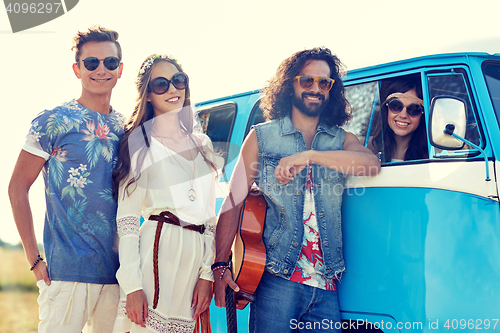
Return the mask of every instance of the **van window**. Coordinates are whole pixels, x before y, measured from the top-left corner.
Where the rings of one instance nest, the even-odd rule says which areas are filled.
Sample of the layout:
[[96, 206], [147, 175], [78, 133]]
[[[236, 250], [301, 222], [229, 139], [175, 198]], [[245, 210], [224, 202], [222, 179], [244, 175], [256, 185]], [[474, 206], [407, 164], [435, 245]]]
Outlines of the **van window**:
[[500, 127], [500, 62], [486, 62], [483, 66], [483, 71], [487, 86], [496, 116], [498, 123]]
[[365, 138], [371, 120], [373, 123], [373, 118], [379, 102], [379, 96], [378, 81], [355, 85], [349, 86], [345, 88], [345, 95], [350, 104], [351, 118], [347, 124], [343, 126], [344, 130], [351, 132], [359, 138]]
[[422, 95], [421, 73], [417, 73], [400, 76], [396, 76], [381, 80], [347, 86], [345, 90], [345, 94], [350, 104], [351, 118], [343, 128], [357, 136], [361, 143], [368, 148], [380, 159], [383, 164], [392, 163], [398, 163], [419, 160], [424, 160], [428, 159], [428, 146], [425, 121], [425, 114], [421, 114], [420, 118], [410, 117], [417, 120], [412, 127], [412, 121], [408, 122], [413, 129], [412, 134], [411, 149], [407, 150], [406, 155], [400, 156], [397, 153], [394, 133], [394, 127], [388, 121], [391, 114], [385, 106], [385, 112], [382, 111], [381, 99], [386, 97], [392, 93], [399, 90], [405, 91], [411, 89], [411, 87], [416, 87], [418, 97]]
[[[476, 145], [481, 146], [480, 133], [478, 123], [465, 78], [464, 74], [462, 69], [457, 69], [450, 73], [438, 73], [428, 74], [427, 80], [428, 80], [429, 97], [430, 101], [437, 96], [451, 96], [458, 97], [464, 100], [466, 104], [467, 118], [467, 125], [465, 138]], [[434, 157], [467, 156], [471, 153], [476, 153], [475, 149], [467, 145], [466, 144], [462, 150], [440, 152], [440, 151], [436, 149], [436, 153]]]
[[196, 111], [199, 122], [202, 132], [209, 136], [213, 144], [215, 152], [223, 157], [224, 157], [224, 168], [227, 163], [227, 159], [229, 147], [229, 143], [234, 124], [237, 108], [237, 104], [232, 102], [201, 108]]
[[244, 137], [246, 138], [246, 137], [252, 126], [266, 121], [263, 114], [263, 110], [260, 107], [260, 98], [255, 104], [252, 110], [249, 118], [247, 124]]

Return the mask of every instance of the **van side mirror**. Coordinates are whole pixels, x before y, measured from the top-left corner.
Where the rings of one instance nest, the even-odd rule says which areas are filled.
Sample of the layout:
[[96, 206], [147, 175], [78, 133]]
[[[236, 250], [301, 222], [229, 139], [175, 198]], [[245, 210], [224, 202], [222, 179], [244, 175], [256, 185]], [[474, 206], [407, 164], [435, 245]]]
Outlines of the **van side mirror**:
[[439, 148], [448, 150], [461, 149], [465, 143], [478, 150], [484, 156], [486, 171], [486, 177], [485, 181], [490, 181], [489, 173], [488, 158], [487, 154], [478, 146], [464, 138], [466, 126], [466, 110], [465, 103], [462, 99], [451, 96], [440, 96], [433, 99], [431, 104], [430, 119], [430, 124], [429, 129], [431, 144]]
[[443, 132], [447, 125], [454, 125], [454, 133], [461, 137], [465, 137], [467, 122], [465, 101], [459, 98], [452, 96], [438, 96], [432, 99], [429, 117], [429, 133], [430, 143], [436, 147], [445, 150], [455, 150], [462, 149], [464, 145], [464, 142]]

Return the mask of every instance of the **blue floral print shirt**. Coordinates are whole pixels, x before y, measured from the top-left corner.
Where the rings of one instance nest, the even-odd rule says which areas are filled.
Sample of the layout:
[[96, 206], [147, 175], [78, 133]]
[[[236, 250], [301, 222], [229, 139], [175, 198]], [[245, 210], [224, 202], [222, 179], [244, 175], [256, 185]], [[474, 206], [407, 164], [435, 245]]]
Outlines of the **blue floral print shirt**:
[[117, 238], [116, 219], [117, 202], [112, 198], [112, 180], [111, 175], [117, 162], [119, 140], [123, 132], [124, 119], [122, 115], [113, 110], [108, 114], [102, 114], [86, 108], [73, 100], [51, 110], [42, 111], [33, 121], [23, 149], [46, 160], [43, 170], [45, 186], [46, 208], [44, 231], [44, 246], [49, 275], [52, 280], [102, 284], [112, 284], [117, 283], [115, 275], [119, 265], [116, 243]]

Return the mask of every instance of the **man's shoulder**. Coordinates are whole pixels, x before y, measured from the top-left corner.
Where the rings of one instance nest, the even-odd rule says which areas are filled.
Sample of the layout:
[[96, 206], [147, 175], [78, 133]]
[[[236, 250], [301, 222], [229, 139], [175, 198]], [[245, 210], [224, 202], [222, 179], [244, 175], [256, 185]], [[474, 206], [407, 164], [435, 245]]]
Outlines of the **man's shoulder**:
[[103, 119], [108, 123], [110, 127], [116, 134], [120, 136], [123, 135], [126, 122], [127, 121], [124, 115], [118, 112], [114, 109], [113, 110], [109, 115], [110, 116]]
[[67, 101], [60, 104], [54, 107], [48, 108], [40, 112], [37, 116], [37, 117], [54, 115], [52, 116], [63, 116], [67, 114], [69, 112], [81, 112], [83, 108], [81, 105], [80, 105], [73, 99], [74, 100]]
[[115, 109], [111, 106], [111, 111], [109, 115], [120, 120], [120, 121], [124, 122], [126, 121], [126, 117], [120, 112]]
[[253, 128], [261, 130], [265, 130], [273, 128], [280, 125], [279, 124], [281, 118], [279, 118], [277, 119], [268, 120], [266, 121], [252, 126]]
[[74, 99], [72, 99], [72, 100], [64, 102], [50, 110], [54, 113], [58, 113], [63, 114], [69, 112], [81, 112], [87, 109], [81, 105]]
[[334, 135], [341, 134], [346, 132], [343, 128], [333, 124], [332, 125], [328, 124], [323, 121], [320, 121], [318, 128], [317, 126], [317, 131], [323, 131]]
[[75, 100], [77, 99], [72, 99], [72, 100], [64, 102], [57, 106], [51, 109], [47, 109], [41, 112], [43, 113], [66, 117], [69, 116], [80, 116], [86, 119], [95, 118], [102, 118], [102, 117], [111, 119], [115, 118], [121, 121], [121, 122], [125, 122], [126, 120], [125, 116], [111, 107], [110, 110], [112, 111], [108, 114], [103, 114], [90, 109], [82, 105]]
[[127, 120], [122, 114], [113, 109], [110, 114], [102, 114], [87, 108], [78, 103], [75, 99], [63, 103], [51, 109], [47, 109], [41, 112], [37, 117], [37, 119], [51, 119], [55, 121], [59, 124], [65, 124], [76, 123], [80, 124], [91, 121], [103, 123], [110, 122], [116, 126], [113, 127], [122, 128]]
[[31, 123], [42, 124], [46, 122], [50, 119], [54, 121], [58, 119], [67, 119], [67, 115], [70, 113], [74, 113], [78, 109], [70, 102], [65, 102], [57, 106], [45, 109], [37, 114]]

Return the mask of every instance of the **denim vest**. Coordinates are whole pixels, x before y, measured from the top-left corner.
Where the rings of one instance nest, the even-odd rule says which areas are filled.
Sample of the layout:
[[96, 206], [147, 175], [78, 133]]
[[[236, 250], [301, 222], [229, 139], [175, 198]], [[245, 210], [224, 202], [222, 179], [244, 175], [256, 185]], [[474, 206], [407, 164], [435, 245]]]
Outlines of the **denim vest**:
[[[266, 247], [266, 269], [271, 273], [287, 279], [291, 277], [300, 255], [304, 231], [303, 222], [304, 194], [306, 187], [307, 167], [292, 180], [284, 186], [275, 179], [274, 171], [282, 158], [307, 150], [306, 144], [301, 132], [295, 129], [289, 116], [254, 126], [258, 144], [258, 156], [259, 170], [256, 182], [263, 193], [267, 202], [266, 219], [263, 234], [263, 240]], [[317, 220], [325, 267], [325, 273], [328, 278], [337, 277], [345, 270], [342, 247], [341, 220], [341, 207], [345, 176], [341, 173], [328, 168], [312, 164], [313, 186]], [[333, 150], [342, 150], [345, 137], [345, 131], [337, 127], [331, 127], [319, 122], [312, 144], [312, 149], [320, 151]]]

